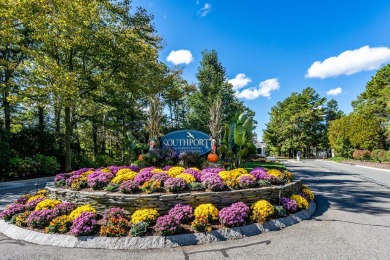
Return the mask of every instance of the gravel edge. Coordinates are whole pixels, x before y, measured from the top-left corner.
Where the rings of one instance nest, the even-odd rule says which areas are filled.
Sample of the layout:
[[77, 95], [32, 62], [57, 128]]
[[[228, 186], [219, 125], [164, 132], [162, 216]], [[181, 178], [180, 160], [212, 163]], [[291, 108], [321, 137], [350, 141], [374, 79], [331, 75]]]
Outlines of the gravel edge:
[[0, 219], [0, 232], [9, 237], [16, 240], [20, 240], [40, 245], [65, 247], [80, 248], [111, 249], [149, 249], [164, 248], [202, 244], [238, 239], [258, 235], [265, 232], [276, 231], [308, 219], [313, 215], [316, 210], [316, 202], [311, 201], [307, 210], [303, 210], [287, 217], [269, 221], [263, 224], [254, 224], [237, 227], [215, 230], [211, 232], [187, 234], [168, 236], [128, 237], [115, 238], [109, 237], [102, 237], [86, 236], [76, 237], [68, 235], [42, 233], [25, 229], [8, 223]]

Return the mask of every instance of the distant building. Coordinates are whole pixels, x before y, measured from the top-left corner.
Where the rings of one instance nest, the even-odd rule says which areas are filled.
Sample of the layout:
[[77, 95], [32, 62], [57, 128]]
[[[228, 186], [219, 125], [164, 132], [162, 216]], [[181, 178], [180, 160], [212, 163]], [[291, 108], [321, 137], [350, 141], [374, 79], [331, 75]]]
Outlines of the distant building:
[[262, 156], [266, 157], [265, 156], [266, 143], [262, 141], [258, 141], [258, 139], [255, 143], [256, 148], [257, 150], [257, 154], [261, 156]]

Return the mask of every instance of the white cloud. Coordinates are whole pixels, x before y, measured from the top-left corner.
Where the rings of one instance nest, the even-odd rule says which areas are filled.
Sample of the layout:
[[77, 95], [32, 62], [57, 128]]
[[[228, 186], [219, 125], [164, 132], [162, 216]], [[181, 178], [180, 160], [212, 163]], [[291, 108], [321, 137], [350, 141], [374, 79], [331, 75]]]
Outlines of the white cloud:
[[240, 89], [244, 87], [249, 83], [251, 82], [251, 79], [246, 76], [246, 75], [242, 73], [238, 73], [235, 78], [229, 80], [228, 82], [233, 85], [233, 89], [236, 90]]
[[259, 87], [257, 88], [250, 88], [240, 91], [235, 92], [237, 98], [247, 99], [248, 100], [252, 100], [256, 99], [261, 96], [265, 97], [270, 98], [271, 94], [271, 92], [279, 89], [280, 87], [278, 80], [279, 79], [273, 78], [272, 79], [268, 79], [264, 81], [260, 82]]
[[211, 12], [211, 9], [212, 7], [210, 3], [205, 3], [205, 5], [198, 11], [198, 15], [202, 16], [203, 17], [207, 15], [207, 14]]
[[327, 95], [332, 95], [336, 96], [342, 93], [342, 90], [339, 86], [338, 88], [332, 89], [328, 91], [327, 90]]
[[330, 77], [334, 77], [340, 75], [349, 75], [364, 71], [374, 70], [378, 69], [381, 65], [390, 61], [390, 49], [386, 47], [371, 47], [367, 45], [355, 50], [348, 50], [342, 53], [337, 56], [328, 58], [323, 61], [317, 61], [312, 64], [308, 70], [305, 77], [310, 78], [320, 78], [322, 79]]
[[172, 63], [175, 65], [184, 64], [188, 64], [192, 62], [193, 61], [193, 57], [191, 52], [188, 50], [179, 50], [175, 51], [171, 51], [168, 56], [167, 59], [167, 61]]

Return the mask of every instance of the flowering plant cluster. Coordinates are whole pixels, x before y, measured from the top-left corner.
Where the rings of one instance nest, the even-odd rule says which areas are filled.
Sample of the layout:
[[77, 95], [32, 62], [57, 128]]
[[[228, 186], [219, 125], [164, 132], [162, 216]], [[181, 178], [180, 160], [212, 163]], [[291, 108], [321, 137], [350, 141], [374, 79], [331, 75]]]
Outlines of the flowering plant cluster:
[[178, 167], [173, 167], [168, 170], [168, 175], [171, 177], [175, 177], [180, 174], [184, 172], [185, 168], [184, 167], [176, 166]]
[[62, 203], [60, 202], [62, 201], [56, 200], [46, 199], [40, 202], [36, 205], [35, 210], [52, 209], [57, 205]]
[[125, 181], [132, 180], [137, 176], [137, 172], [135, 172], [131, 170], [127, 169], [119, 170], [115, 177], [111, 180], [111, 182], [116, 184], [120, 184]]
[[174, 216], [173, 216], [169, 214], [167, 215], [161, 216], [158, 218], [154, 227], [155, 232], [160, 235], [164, 236], [171, 235], [175, 234], [179, 232], [181, 228], [180, 224], [180, 220]]
[[10, 222], [13, 224], [15, 224], [17, 226], [23, 227], [27, 226], [27, 220], [31, 212], [32, 211], [25, 211], [21, 213], [19, 213], [13, 216]]
[[105, 211], [103, 215], [103, 222], [106, 223], [107, 223], [109, 219], [114, 218], [124, 218], [126, 214], [124, 209], [123, 208], [115, 207], [116, 208], [111, 208]]
[[87, 182], [89, 186], [90, 187], [95, 190], [103, 189], [113, 178], [114, 176], [113, 174], [100, 171], [97, 171], [92, 173], [87, 176]]
[[169, 212], [168, 214], [175, 217], [176, 218], [181, 222], [184, 222], [189, 221], [194, 217], [193, 213], [193, 209], [190, 205], [176, 204]]
[[304, 195], [304, 196], [308, 201], [309, 202], [314, 200], [314, 194], [308, 187], [303, 185], [302, 190], [302, 195]]
[[177, 174], [176, 178], [183, 179], [186, 183], [187, 184], [191, 183], [196, 181], [196, 179], [192, 174], [186, 173], [182, 173], [178, 175]]
[[208, 204], [202, 204], [196, 207], [194, 211], [194, 213], [195, 219], [204, 218], [208, 221], [217, 221], [219, 212], [217, 208], [212, 204], [210, 203], [206, 203]]
[[57, 216], [66, 215], [70, 214], [76, 207], [77, 206], [73, 203], [69, 202], [62, 202], [61, 204], [57, 204], [54, 208], [54, 211]]
[[134, 179], [134, 181], [140, 184], [141, 185], [147, 181], [150, 180], [153, 175], [153, 173], [149, 171], [141, 171], [139, 174], [138, 173]]
[[97, 212], [95, 208], [90, 206], [89, 204], [86, 205], [77, 207], [76, 209], [71, 212], [69, 216], [72, 221], [74, 220], [83, 213], [88, 212], [97, 214], [95, 213]]
[[202, 185], [207, 189], [211, 189], [209, 190], [214, 191], [223, 190], [225, 186], [222, 180], [219, 176], [219, 175], [215, 173], [210, 172], [203, 175], [202, 176]]
[[297, 205], [299, 209], [308, 209], [308, 201], [300, 195], [296, 194], [294, 195], [293, 195], [289, 198], [291, 199], [295, 201], [296, 201]]
[[147, 194], [148, 194], [161, 190], [161, 182], [153, 180], [147, 180], [141, 187], [142, 191]]
[[107, 220], [106, 224], [101, 226], [100, 231], [100, 235], [104, 235], [110, 237], [117, 237], [126, 236], [130, 227], [130, 223], [129, 222], [126, 218], [122, 217], [112, 217]]
[[123, 193], [128, 194], [136, 192], [138, 189], [139, 191], [139, 184], [136, 182], [132, 180], [128, 180], [121, 183], [119, 187], [119, 191]]
[[195, 181], [199, 182], [201, 178], [201, 171], [199, 169], [195, 168], [187, 168], [187, 169], [182, 172], [185, 173], [190, 174], [197, 180]]
[[248, 217], [250, 212], [250, 208], [242, 202], [237, 202], [228, 207], [222, 209], [219, 213], [219, 219], [221, 223], [222, 224], [228, 226], [239, 226], [245, 224], [246, 220]]
[[162, 183], [162, 185], [163, 185], [165, 181], [171, 178], [166, 172], [162, 172], [154, 174], [151, 178], [151, 180], [154, 180]]
[[238, 176], [238, 181], [239, 187], [244, 189], [247, 188], [251, 188], [255, 186], [256, 184], [256, 178], [249, 174], [242, 174], [239, 178]]
[[196, 218], [191, 224], [192, 228], [197, 231], [200, 232], [209, 232], [213, 229], [212, 228], [207, 219], [203, 217], [198, 217], [200, 218]]
[[15, 215], [24, 211], [25, 209], [25, 205], [21, 204], [11, 204], [3, 210], [0, 214], [0, 218], [5, 220], [9, 220]]
[[251, 205], [252, 212], [252, 216], [251, 217], [253, 221], [256, 221], [260, 223], [264, 223], [267, 220], [272, 216], [274, 215], [274, 208], [272, 204], [265, 200], [260, 200]]
[[68, 232], [72, 224], [72, 220], [67, 215], [64, 215], [57, 217], [50, 221], [49, 226], [45, 228], [45, 231], [48, 233], [64, 233]]
[[50, 221], [56, 217], [57, 217], [52, 209], [43, 209], [45, 210], [40, 210], [32, 211], [29, 216], [27, 220], [27, 225], [31, 227], [38, 228], [42, 228], [48, 225], [49, 225]]
[[132, 214], [131, 218], [131, 222], [134, 224], [136, 224], [140, 222], [146, 222], [150, 224], [156, 221], [156, 220], [159, 215], [157, 210], [153, 209], [138, 209]]
[[78, 236], [93, 235], [96, 231], [98, 226], [97, 223], [97, 215], [96, 213], [88, 212], [82, 212], [81, 214], [77, 216], [78, 217], [73, 220], [72, 226], [70, 227], [70, 231], [72, 235]]
[[282, 205], [288, 212], [293, 213], [297, 211], [298, 209], [297, 203], [296, 201], [286, 197], [281, 197], [281, 201]]
[[164, 182], [164, 187], [167, 191], [172, 192], [177, 192], [183, 190], [185, 187], [186, 189], [186, 184], [185, 180], [184, 180], [180, 178], [170, 178]]

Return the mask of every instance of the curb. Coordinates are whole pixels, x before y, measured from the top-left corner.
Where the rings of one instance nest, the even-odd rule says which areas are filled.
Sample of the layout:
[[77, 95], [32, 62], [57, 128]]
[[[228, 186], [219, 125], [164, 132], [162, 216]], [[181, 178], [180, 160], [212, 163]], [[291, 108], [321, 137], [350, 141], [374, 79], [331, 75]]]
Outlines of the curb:
[[55, 180], [54, 179], [54, 176], [50, 176], [52, 177], [47, 177], [32, 179], [23, 180], [19, 181], [12, 181], [8, 182], [0, 183], [0, 190], [5, 190], [19, 188], [30, 186], [34, 186], [36, 182], [37, 183], [40, 184]]
[[216, 230], [210, 232], [186, 234], [169, 236], [125, 237], [118, 238], [106, 237], [83, 236], [77, 237], [68, 235], [54, 234], [48, 234], [30, 230], [24, 229], [8, 223], [0, 219], [0, 232], [12, 239], [19, 240], [41, 245], [78, 248], [113, 249], [152, 249], [196, 245], [238, 239], [258, 235], [265, 232], [276, 231], [308, 219], [313, 215], [316, 210], [316, 203], [311, 201], [307, 210], [303, 210], [287, 217], [269, 221], [263, 224], [254, 224], [238, 227]]

